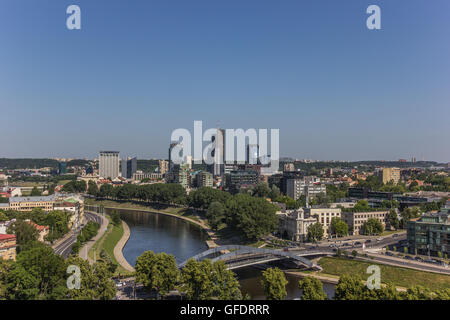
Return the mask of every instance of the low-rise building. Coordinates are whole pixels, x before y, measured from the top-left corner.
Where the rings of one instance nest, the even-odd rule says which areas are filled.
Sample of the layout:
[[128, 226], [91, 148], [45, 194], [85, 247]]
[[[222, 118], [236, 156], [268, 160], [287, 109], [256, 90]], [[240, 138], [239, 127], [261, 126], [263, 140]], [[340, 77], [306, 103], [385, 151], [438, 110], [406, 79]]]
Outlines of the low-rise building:
[[318, 208], [312, 207], [314, 208], [304, 208], [305, 216], [308, 217], [312, 217], [317, 219], [317, 222], [320, 222], [322, 224], [324, 232], [324, 237], [326, 238], [330, 236], [331, 232], [331, 222], [332, 218], [341, 218], [341, 208], [332, 208], [316, 207]]
[[198, 172], [195, 177], [197, 187], [213, 187], [213, 183], [214, 181], [213, 176], [211, 173], [204, 171], [200, 171], [202, 172]]
[[11, 234], [0, 234], [0, 259], [7, 260], [15, 260], [16, 258], [16, 236]]
[[9, 198], [9, 209], [19, 211], [31, 211], [35, 208], [41, 208], [45, 211], [49, 211], [53, 210], [53, 206], [56, 198], [54, 194], [49, 196], [23, 197], [13, 197]]
[[317, 222], [316, 218], [311, 217], [307, 218], [304, 213], [303, 209], [294, 210], [280, 211], [276, 213], [279, 219], [279, 225], [278, 230], [281, 236], [289, 239], [293, 241], [300, 241], [302, 242], [307, 240], [308, 228], [311, 225]]
[[359, 235], [361, 231], [362, 225], [366, 222], [371, 218], [374, 218], [379, 220], [385, 229], [388, 218], [389, 211], [387, 210], [385, 211], [381, 211], [359, 212], [342, 212], [341, 215], [342, 219], [346, 222], [349, 227], [349, 234], [354, 235]]

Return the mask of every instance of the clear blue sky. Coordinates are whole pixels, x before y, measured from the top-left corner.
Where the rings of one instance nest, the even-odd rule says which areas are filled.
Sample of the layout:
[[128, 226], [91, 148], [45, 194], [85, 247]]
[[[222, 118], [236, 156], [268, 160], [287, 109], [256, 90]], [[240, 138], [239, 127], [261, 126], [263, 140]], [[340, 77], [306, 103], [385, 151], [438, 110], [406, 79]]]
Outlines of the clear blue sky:
[[[352, 160], [412, 158], [450, 162], [450, 0], [402, 0], [389, 1], [363, 0], [281, 0], [148, 0], [0, 0], [0, 112], [1, 116], [0, 157], [95, 157], [100, 149], [120, 150], [123, 155], [136, 155], [141, 158], [166, 157], [171, 131], [177, 128], [193, 129], [193, 120], [203, 120], [205, 129], [219, 125], [224, 128], [280, 128], [280, 155], [302, 158]], [[366, 28], [366, 7], [377, 3], [382, 9], [382, 30], [372, 32]], [[80, 5], [82, 12], [82, 31], [66, 30], [66, 8], [71, 4]]]

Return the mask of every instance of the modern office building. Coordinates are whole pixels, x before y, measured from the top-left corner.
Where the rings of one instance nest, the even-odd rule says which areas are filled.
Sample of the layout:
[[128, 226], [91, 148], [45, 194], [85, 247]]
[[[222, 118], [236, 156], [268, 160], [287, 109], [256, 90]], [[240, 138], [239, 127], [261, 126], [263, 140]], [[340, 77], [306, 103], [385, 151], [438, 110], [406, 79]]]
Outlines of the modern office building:
[[211, 154], [213, 158], [213, 165], [210, 167], [214, 176], [223, 176], [225, 171], [224, 169], [225, 167], [225, 130], [218, 128], [216, 134], [212, 137], [211, 142], [215, 142], [215, 147], [212, 151]]
[[99, 156], [99, 173], [100, 177], [107, 179], [109, 178], [113, 179], [117, 178], [120, 174], [120, 159], [118, 151], [100, 151]]
[[256, 144], [249, 144], [247, 145], [246, 154], [246, 164], [255, 165], [259, 163], [259, 158], [258, 160], [259, 154], [259, 146]]
[[61, 175], [67, 174], [67, 163], [65, 162], [58, 162], [58, 174]]
[[304, 208], [305, 217], [312, 217], [317, 219], [317, 222], [320, 222], [322, 224], [324, 232], [324, 237], [326, 238], [330, 236], [331, 232], [331, 220], [334, 218], [341, 218], [341, 208], [328, 208], [318, 207], [314, 207], [312, 208]]
[[168, 170], [169, 172], [173, 170], [174, 164], [172, 156], [172, 150], [181, 143], [177, 142], [175, 142], [170, 144], [168, 152]]
[[127, 159], [124, 159], [121, 161], [122, 177], [128, 179], [132, 179], [133, 175], [137, 172], [137, 159], [136, 157], [132, 158], [128, 157]]
[[383, 184], [385, 184], [391, 181], [393, 181], [396, 185], [400, 180], [400, 168], [383, 168], [383, 169], [379, 171], [379, 175], [382, 180]]
[[306, 217], [302, 208], [295, 210], [278, 211], [277, 214], [279, 221], [278, 231], [281, 237], [289, 239], [293, 241], [302, 241], [300, 242], [307, 241], [308, 227], [316, 223], [317, 222], [316, 218], [312, 217]]
[[342, 212], [341, 215], [342, 219], [346, 222], [349, 227], [349, 235], [359, 235], [361, 231], [362, 225], [366, 222], [371, 218], [374, 218], [379, 220], [385, 229], [388, 220], [388, 216], [389, 212], [388, 210], [384, 211], [380, 211], [360, 212]]
[[227, 176], [226, 186], [232, 191], [238, 191], [242, 187], [249, 187], [257, 185], [259, 181], [259, 176], [258, 171], [254, 170], [235, 170], [230, 172]]
[[213, 176], [211, 173], [204, 171], [199, 171], [195, 177], [197, 187], [213, 187], [213, 183], [214, 181]]
[[322, 184], [313, 182], [313, 180], [309, 180], [305, 178], [290, 178], [286, 180], [286, 195], [287, 195], [295, 200], [297, 200], [303, 195], [310, 197], [313, 197], [320, 193], [326, 193], [326, 186]]
[[443, 258], [445, 254], [450, 257], [450, 215], [447, 211], [443, 211], [433, 214], [429, 213], [424, 215], [418, 219], [407, 221], [407, 236], [408, 248], [410, 253], [437, 256], [439, 251]]

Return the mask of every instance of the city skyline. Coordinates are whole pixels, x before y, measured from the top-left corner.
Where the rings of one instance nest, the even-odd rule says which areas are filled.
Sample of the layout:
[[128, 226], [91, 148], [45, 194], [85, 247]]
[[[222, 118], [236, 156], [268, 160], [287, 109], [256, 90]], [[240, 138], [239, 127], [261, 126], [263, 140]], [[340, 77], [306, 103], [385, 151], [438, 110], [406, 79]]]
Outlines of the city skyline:
[[[203, 120], [208, 127], [280, 129], [280, 152], [282, 156], [312, 159], [369, 160], [425, 159], [441, 162], [450, 162], [449, 132], [445, 130], [450, 114], [450, 93], [446, 85], [450, 80], [450, 45], [448, 41], [450, 3], [446, 1], [425, 2], [421, 1], [324, 1], [307, 2], [289, 1], [276, 6], [269, 1], [249, 2], [229, 1], [225, 3], [213, 3], [201, 0], [168, 4], [160, 2], [77, 1], [82, 13], [82, 29], [69, 31], [65, 24], [68, 1], [6, 1], [0, 3], [0, 39], [6, 49], [0, 51], [0, 109], [7, 119], [2, 125], [0, 158], [95, 157], [99, 149], [116, 150], [142, 158], [166, 158], [171, 131], [178, 128], [192, 129], [193, 120]], [[374, 2], [380, 6], [382, 14], [382, 30], [368, 30], [366, 8]]]

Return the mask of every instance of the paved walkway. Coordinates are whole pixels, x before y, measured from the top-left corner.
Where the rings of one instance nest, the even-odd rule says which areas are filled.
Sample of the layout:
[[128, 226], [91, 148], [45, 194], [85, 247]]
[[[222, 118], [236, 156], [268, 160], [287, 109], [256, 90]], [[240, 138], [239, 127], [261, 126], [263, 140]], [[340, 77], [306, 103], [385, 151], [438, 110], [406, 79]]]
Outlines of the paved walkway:
[[123, 255], [122, 251], [130, 236], [130, 231], [129, 227], [126, 222], [122, 221], [123, 231], [123, 233], [122, 237], [117, 243], [114, 249], [114, 256], [117, 261], [122, 267], [128, 271], [132, 272], [136, 271], [135, 270], [128, 262]]
[[[108, 219], [100, 215], [96, 214], [94, 215], [96, 215], [101, 218], [102, 222], [102, 223], [98, 232], [96, 236], [83, 246], [80, 250], [79, 255], [82, 259], [87, 260], [88, 260], [91, 265], [95, 262], [89, 257], [88, 253], [89, 251], [92, 247], [103, 235], [106, 232], [107, 228], [109, 222]], [[89, 212], [93, 214], [95, 213]]]

